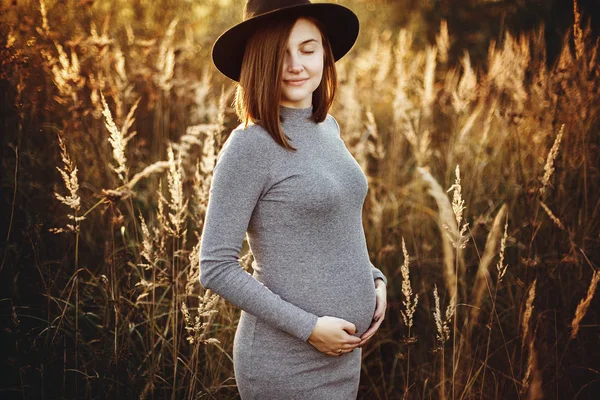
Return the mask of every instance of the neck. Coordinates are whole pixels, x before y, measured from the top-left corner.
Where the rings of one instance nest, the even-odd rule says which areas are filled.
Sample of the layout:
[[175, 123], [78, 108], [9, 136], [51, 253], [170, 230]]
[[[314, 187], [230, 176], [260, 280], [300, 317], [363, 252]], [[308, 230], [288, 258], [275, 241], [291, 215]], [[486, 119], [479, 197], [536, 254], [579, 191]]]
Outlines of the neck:
[[280, 116], [285, 120], [294, 120], [303, 121], [312, 116], [312, 105], [306, 107], [300, 108], [296, 108], [280, 105]]

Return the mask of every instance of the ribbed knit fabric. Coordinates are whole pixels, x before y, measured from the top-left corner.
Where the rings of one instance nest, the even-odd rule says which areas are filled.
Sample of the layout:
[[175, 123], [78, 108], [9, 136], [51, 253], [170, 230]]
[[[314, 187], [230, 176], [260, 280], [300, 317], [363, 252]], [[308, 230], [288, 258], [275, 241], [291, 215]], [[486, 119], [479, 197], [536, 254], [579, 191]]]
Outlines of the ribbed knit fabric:
[[[307, 341], [320, 315], [346, 319], [357, 326], [357, 338], [370, 327], [375, 309], [374, 279], [387, 280], [383, 273], [370, 262], [362, 222], [362, 209], [368, 188], [366, 176], [341, 139], [338, 122], [330, 114], [321, 124], [311, 120], [312, 107], [298, 109], [280, 106], [283, 129], [297, 151], [293, 152], [280, 147], [260, 125], [235, 128], [219, 153], [211, 184], [200, 249], [200, 282], [242, 310], [234, 341], [233, 358], [237, 385], [243, 400], [262, 399], [355, 399], [358, 389], [362, 348], [334, 357], [320, 352]], [[253, 276], [240, 267], [238, 259], [245, 233], [254, 256]]]

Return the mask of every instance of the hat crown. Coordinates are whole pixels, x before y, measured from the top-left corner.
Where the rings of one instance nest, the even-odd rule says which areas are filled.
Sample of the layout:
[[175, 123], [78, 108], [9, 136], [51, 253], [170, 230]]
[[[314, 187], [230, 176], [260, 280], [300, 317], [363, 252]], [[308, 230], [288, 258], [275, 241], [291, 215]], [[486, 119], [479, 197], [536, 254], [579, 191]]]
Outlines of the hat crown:
[[310, 0], [247, 0], [244, 10], [244, 14], [243, 19], [244, 21], [262, 14], [273, 11], [279, 9], [288, 7], [302, 5], [311, 4]]
[[247, 41], [257, 30], [279, 17], [292, 18], [302, 16], [311, 16], [322, 22], [330, 44], [334, 61], [338, 61], [350, 50], [356, 41], [359, 31], [359, 18], [350, 8], [334, 3], [323, 2], [313, 3], [309, 0], [246, 0], [244, 8], [243, 21], [233, 26], [221, 34], [213, 44], [212, 53], [213, 62], [218, 70], [224, 75], [235, 81], [239, 81], [244, 58]]

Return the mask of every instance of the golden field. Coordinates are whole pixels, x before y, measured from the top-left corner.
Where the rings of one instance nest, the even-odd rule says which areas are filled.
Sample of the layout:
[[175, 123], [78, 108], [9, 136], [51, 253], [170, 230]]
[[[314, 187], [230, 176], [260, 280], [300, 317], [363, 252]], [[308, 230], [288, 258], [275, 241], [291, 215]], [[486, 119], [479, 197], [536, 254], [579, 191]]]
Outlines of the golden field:
[[[600, 344], [599, 295], [595, 294], [600, 274], [600, 91], [598, 45], [575, 1], [573, 21], [556, 60], [548, 64], [543, 28], [489, 39], [485, 58], [472, 60], [468, 48], [457, 48], [445, 19], [435, 26], [435, 37], [428, 42], [415, 25], [381, 27], [366, 1], [339, 1], [361, 10], [361, 39], [353, 51], [337, 63], [340, 83], [332, 114], [340, 121], [342, 137], [370, 180], [363, 219], [372, 262], [388, 276], [386, 317], [378, 333], [365, 345], [359, 399], [591, 399], [600, 392], [600, 357], [594, 354]], [[237, 396], [231, 355], [233, 338], [240, 311], [199, 284], [199, 248], [212, 171], [219, 148], [238, 122], [231, 106], [234, 85], [219, 74], [210, 61], [210, 45], [219, 33], [241, 18], [234, 0], [182, 1], [79, 1], [3, 2], [0, 17], [0, 81], [2, 97], [2, 194], [4, 243], [0, 270], [4, 364], [0, 398], [54, 398], [229, 399]], [[253, 257], [245, 245], [240, 265], [250, 271]]]

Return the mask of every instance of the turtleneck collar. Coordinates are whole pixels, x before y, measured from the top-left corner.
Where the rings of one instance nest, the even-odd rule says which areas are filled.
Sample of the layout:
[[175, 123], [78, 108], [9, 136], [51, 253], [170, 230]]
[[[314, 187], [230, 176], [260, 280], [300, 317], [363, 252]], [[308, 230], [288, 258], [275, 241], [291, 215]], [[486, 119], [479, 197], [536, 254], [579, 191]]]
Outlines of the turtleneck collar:
[[284, 120], [284, 122], [301, 123], [314, 122], [309, 119], [312, 115], [313, 109], [312, 105], [308, 107], [304, 108], [294, 108], [280, 105], [280, 115]]

